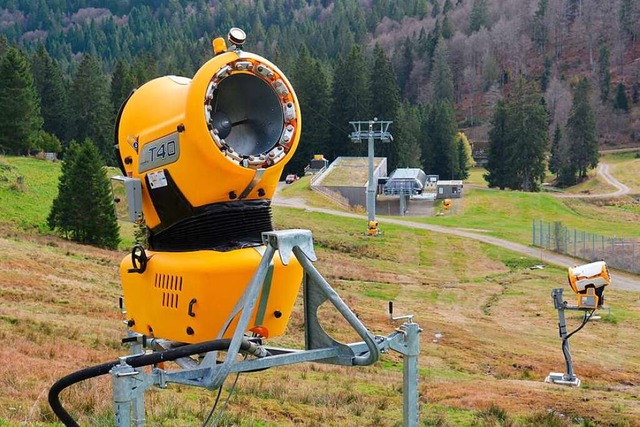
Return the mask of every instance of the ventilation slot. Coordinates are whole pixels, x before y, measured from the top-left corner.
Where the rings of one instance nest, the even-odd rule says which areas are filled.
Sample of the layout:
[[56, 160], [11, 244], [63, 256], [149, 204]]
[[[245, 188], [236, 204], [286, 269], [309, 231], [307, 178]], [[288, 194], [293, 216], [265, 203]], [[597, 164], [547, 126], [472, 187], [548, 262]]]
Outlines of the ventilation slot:
[[162, 294], [162, 306], [167, 308], [178, 309], [179, 305], [179, 295], [183, 288], [183, 280], [182, 276], [162, 274], [156, 273], [155, 278], [154, 287], [163, 291]]

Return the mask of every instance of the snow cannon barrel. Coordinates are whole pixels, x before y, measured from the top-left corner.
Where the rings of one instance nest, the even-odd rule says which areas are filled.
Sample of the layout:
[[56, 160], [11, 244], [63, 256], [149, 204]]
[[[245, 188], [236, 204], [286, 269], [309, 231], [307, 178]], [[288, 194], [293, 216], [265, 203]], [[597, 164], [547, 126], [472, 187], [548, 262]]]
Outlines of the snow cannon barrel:
[[121, 109], [116, 126], [117, 145], [122, 169], [126, 176], [140, 179], [143, 188], [142, 205], [146, 224], [156, 235], [217, 204], [270, 200], [274, 194], [281, 172], [294, 153], [299, 140], [301, 128], [300, 108], [293, 88], [282, 72], [266, 59], [237, 48], [228, 50], [216, 38], [213, 57], [198, 70], [193, 78], [166, 76], [148, 82], [132, 93]]
[[[232, 335], [235, 329], [228, 321], [237, 302], [257, 267], [263, 251], [261, 234], [273, 230], [270, 204], [283, 169], [295, 152], [301, 133], [300, 107], [292, 86], [280, 69], [266, 59], [242, 50], [245, 34], [241, 29], [233, 28], [227, 39], [233, 46], [229, 49], [221, 37], [213, 41], [214, 56], [197, 71], [193, 78], [166, 76], [152, 80], [133, 92], [121, 108], [116, 125], [117, 152], [125, 182], [134, 181], [140, 199], [141, 213], [148, 230], [148, 249], [137, 248], [121, 263], [121, 276], [128, 324], [134, 332], [181, 342], [199, 342]], [[302, 269], [295, 259], [285, 266], [275, 257], [250, 326], [266, 335], [275, 336], [284, 332], [302, 279]]]

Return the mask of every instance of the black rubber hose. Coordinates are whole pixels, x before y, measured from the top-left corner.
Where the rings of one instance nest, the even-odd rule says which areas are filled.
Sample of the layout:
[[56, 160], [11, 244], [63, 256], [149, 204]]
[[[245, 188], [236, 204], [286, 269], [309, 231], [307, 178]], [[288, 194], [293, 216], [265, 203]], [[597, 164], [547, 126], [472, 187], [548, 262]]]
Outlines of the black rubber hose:
[[[64, 377], [59, 380], [50, 388], [48, 396], [48, 402], [54, 413], [65, 426], [70, 427], [80, 427], [77, 423], [63, 407], [59, 398], [60, 393], [66, 388], [72, 385], [82, 381], [109, 373], [112, 368], [122, 362], [118, 361], [113, 361], [80, 370]], [[231, 339], [222, 339], [200, 343], [186, 345], [168, 350], [141, 355], [136, 355], [130, 356], [125, 359], [126, 363], [134, 368], [156, 364], [166, 361], [173, 361], [177, 359], [197, 354], [205, 353], [213, 351], [219, 351], [228, 349], [231, 343]], [[245, 351], [250, 349], [251, 345], [249, 341], [243, 340], [241, 344], [240, 349]]]

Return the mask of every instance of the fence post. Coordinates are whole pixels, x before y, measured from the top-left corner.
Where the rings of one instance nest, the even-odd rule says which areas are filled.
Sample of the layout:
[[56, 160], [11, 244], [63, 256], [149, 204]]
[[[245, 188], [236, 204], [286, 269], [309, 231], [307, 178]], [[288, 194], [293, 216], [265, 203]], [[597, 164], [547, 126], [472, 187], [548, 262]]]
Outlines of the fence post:
[[577, 229], [574, 229], [573, 248], [573, 256], [576, 256], [577, 250]]
[[536, 222], [535, 217], [532, 221], [532, 242], [533, 246], [536, 246]]

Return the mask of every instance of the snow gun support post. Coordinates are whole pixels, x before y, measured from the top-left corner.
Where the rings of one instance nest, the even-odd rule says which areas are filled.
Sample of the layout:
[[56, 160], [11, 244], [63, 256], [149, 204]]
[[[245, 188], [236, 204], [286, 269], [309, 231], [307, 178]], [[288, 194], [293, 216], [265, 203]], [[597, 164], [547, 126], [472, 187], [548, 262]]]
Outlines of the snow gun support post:
[[[545, 382], [573, 386], [580, 386], [581, 381], [575, 374], [571, 357], [569, 343], [569, 338], [583, 328], [592, 317], [595, 310], [603, 306], [605, 287], [610, 284], [610, 276], [605, 261], [601, 261], [569, 268], [568, 275], [569, 283], [578, 297], [577, 305], [569, 305], [563, 298], [563, 288], [553, 288], [551, 295], [555, 308], [558, 312], [559, 323], [558, 321], [559, 335], [562, 341], [562, 349], [566, 366], [566, 373], [560, 373], [552, 372], [546, 377]], [[565, 310], [573, 310], [585, 312], [581, 325], [571, 332], [567, 332]]]

